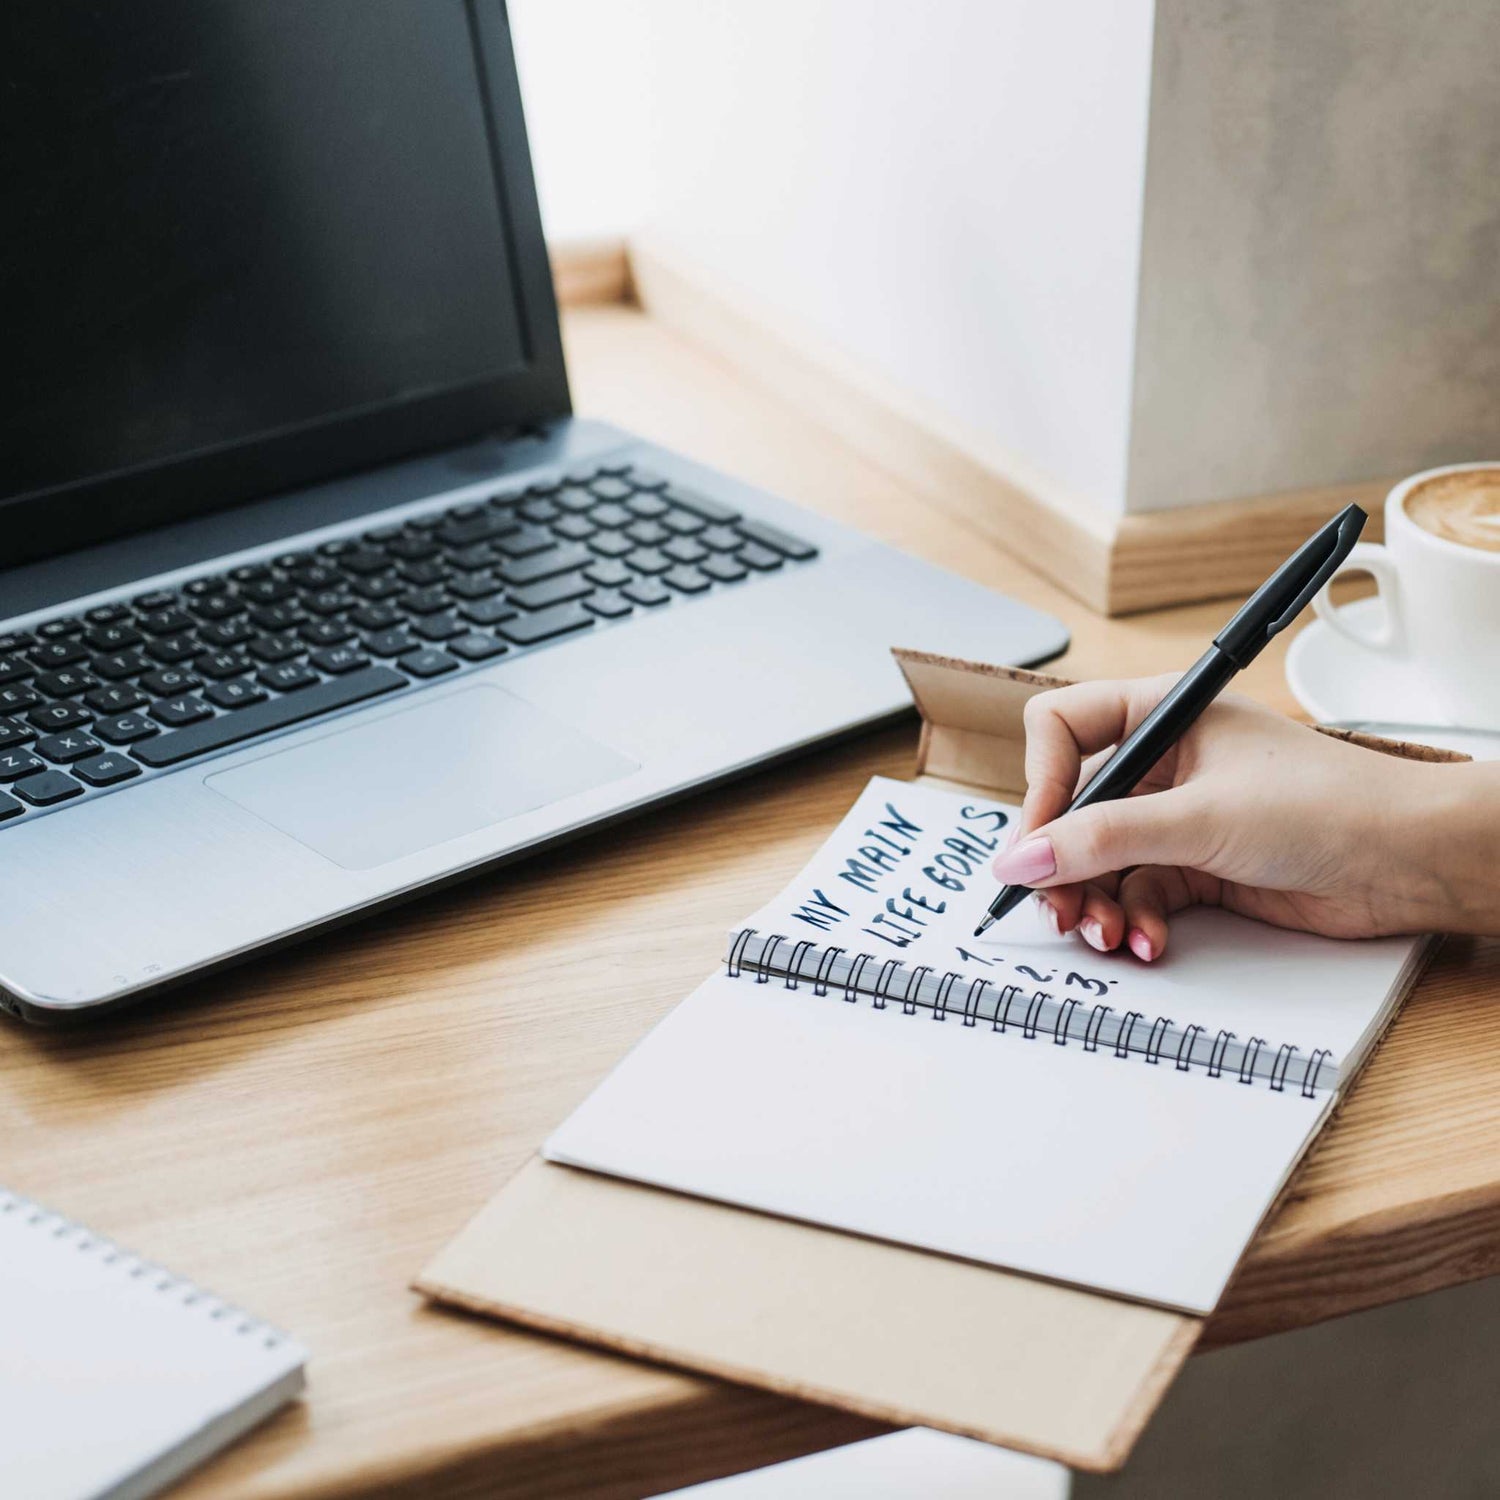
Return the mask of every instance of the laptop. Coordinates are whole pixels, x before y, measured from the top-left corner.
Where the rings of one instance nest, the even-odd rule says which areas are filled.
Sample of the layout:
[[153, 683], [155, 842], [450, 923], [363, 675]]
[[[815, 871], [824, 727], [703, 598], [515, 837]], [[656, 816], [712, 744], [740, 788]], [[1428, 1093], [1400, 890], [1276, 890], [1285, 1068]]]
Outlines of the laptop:
[[1067, 644], [1060, 622], [617, 428], [573, 416], [505, 9], [500, 0], [54, 1], [0, 11], [0, 316], [8, 349], [0, 383], [0, 1003], [27, 1020], [61, 1020], [98, 1011], [907, 711], [892, 644], [1013, 663], [1040, 662]]

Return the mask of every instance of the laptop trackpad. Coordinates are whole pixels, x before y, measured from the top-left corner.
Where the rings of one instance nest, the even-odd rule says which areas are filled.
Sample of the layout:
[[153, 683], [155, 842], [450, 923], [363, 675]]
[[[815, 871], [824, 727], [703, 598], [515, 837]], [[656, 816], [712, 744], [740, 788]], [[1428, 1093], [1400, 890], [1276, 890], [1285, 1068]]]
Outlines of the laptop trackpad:
[[637, 764], [511, 693], [485, 683], [432, 700], [205, 778], [210, 787], [346, 869], [369, 869], [565, 798], [638, 770]]

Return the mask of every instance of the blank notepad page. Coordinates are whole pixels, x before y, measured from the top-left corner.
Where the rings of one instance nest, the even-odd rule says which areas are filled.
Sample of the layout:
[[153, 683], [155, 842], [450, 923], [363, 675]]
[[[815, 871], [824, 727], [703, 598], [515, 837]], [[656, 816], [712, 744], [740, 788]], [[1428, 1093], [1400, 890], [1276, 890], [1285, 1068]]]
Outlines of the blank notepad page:
[[0, 1493], [42, 1500], [103, 1496], [125, 1500], [154, 1493], [294, 1396], [302, 1386], [303, 1350], [285, 1336], [156, 1266], [141, 1261], [89, 1232], [0, 1187]]

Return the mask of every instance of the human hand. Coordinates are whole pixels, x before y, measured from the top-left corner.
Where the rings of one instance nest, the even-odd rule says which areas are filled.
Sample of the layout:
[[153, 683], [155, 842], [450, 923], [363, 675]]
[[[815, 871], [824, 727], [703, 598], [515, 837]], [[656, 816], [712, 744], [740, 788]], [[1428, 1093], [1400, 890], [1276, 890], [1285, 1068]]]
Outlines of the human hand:
[[1489, 930], [1499, 919], [1495, 871], [1500, 836], [1500, 767], [1418, 764], [1336, 740], [1233, 694], [1217, 700], [1129, 797], [1062, 816], [1076, 792], [1114, 747], [1139, 724], [1177, 679], [1162, 678], [1082, 683], [1038, 694], [1025, 711], [1027, 795], [1012, 844], [993, 863], [997, 880], [1038, 888], [1060, 931], [1078, 930], [1093, 947], [1108, 952], [1124, 943], [1142, 960], [1156, 959], [1166, 947], [1170, 915], [1192, 904], [1213, 904], [1279, 926], [1344, 937], [1437, 929]]

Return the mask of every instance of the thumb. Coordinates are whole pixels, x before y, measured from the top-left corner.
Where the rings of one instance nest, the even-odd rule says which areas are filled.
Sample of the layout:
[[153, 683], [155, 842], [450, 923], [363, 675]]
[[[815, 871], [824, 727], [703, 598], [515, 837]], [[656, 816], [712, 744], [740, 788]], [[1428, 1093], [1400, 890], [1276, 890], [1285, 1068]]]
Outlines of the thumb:
[[1044, 888], [1087, 881], [1137, 865], [1181, 865], [1195, 868], [1206, 855], [1207, 823], [1201, 801], [1189, 789], [1181, 787], [1111, 802], [1101, 803], [1064, 815], [1030, 834], [997, 857], [992, 868], [996, 878], [1005, 883]]

